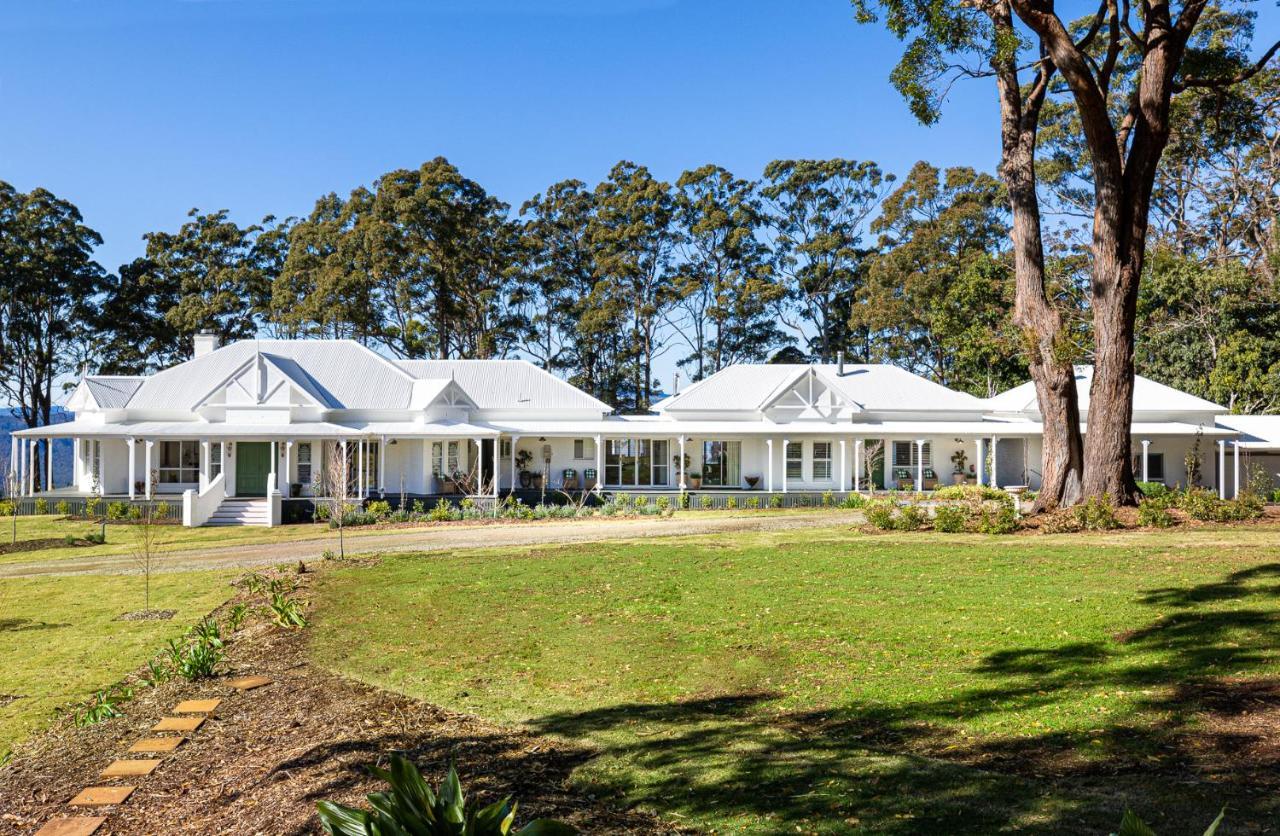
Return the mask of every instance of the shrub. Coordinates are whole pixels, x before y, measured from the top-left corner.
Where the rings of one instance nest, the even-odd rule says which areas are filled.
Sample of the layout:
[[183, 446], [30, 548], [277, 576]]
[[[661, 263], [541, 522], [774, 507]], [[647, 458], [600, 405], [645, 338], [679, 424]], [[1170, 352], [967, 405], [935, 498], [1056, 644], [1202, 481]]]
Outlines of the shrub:
[[935, 489], [932, 495], [934, 499], [943, 500], [988, 500], [1011, 501], [1011, 496], [1003, 490], [987, 485], [947, 485]]
[[412, 502], [412, 514], [415, 516], [423, 516], [426, 512], [425, 503], [423, 500], [417, 499]]
[[714, 498], [710, 495], [704, 494], [699, 497], [700, 507], [705, 510], [713, 508], [714, 504]]
[[916, 504], [908, 504], [901, 507], [893, 525], [894, 529], [902, 531], [915, 531], [923, 528], [928, 518], [922, 507]]
[[645, 495], [638, 495], [634, 497], [633, 504], [636, 509], [640, 509], [649, 505], [649, 497]]
[[217, 623], [211, 619], [206, 619], [199, 624], [182, 640], [170, 639], [168, 653], [169, 661], [174, 673], [190, 681], [213, 676], [216, 668], [225, 656], [225, 648]]
[[[389, 791], [368, 795], [373, 810], [367, 811], [328, 801], [317, 802], [317, 809], [324, 831], [332, 836], [373, 836], [377, 834], [413, 834], [417, 836], [507, 836], [514, 821], [517, 806], [508, 798], [479, 810], [468, 810], [456, 771], [451, 764], [447, 777], [436, 793], [432, 791], [417, 768], [401, 755], [391, 755], [389, 770], [373, 767], [372, 772], [390, 785]], [[516, 836], [563, 836], [576, 833], [573, 827], [552, 820], [538, 819], [516, 832]]]
[[429, 520], [437, 522], [449, 521], [460, 517], [460, 515], [449, 501], [443, 498], [438, 500], [436, 505], [432, 509], [427, 516]]
[[138, 521], [142, 519], [142, 511], [141, 507], [134, 505], [130, 505], [128, 509], [127, 516], [130, 521]]
[[324, 522], [329, 520], [331, 516], [331, 510], [328, 503], [316, 503], [314, 510], [314, 520], [317, 522]]
[[1109, 496], [1105, 494], [1101, 496], [1090, 497], [1072, 509], [1076, 521], [1081, 529], [1094, 531], [1101, 530], [1112, 530], [1117, 528], [1121, 525], [1115, 515], [1115, 509]]
[[0, 500], [0, 516], [4, 516], [6, 517], [14, 515], [17, 503], [12, 500]]
[[105, 543], [105, 535], [99, 531], [94, 531], [85, 535], [84, 539], [92, 544], [99, 545]]
[[91, 517], [98, 517], [100, 513], [101, 498], [97, 496], [91, 496], [86, 500], [85, 507], [85, 515]]
[[745, 507], [749, 509], [756, 510], [761, 509], [761, 499], [757, 496], [753, 496], [745, 499]]
[[968, 514], [964, 508], [954, 505], [939, 505], [934, 510], [933, 526], [936, 531], [947, 533], [956, 533], [965, 531], [967, 527]]
[[292, 629], [305, 627], [307, 622], [303, 614], [303, 607], [300, 600], [280, 592], [273, 592], [268, 602], [269, 611], [273, 622], [279, 626]]
[[866, 504], [864, 511], [865, 517], [868, 523], [880, 530], [892, 530], [894, 526], [894, 516], [895, 504], [889, 500], [872, 500]]
[[737, 509], [738, 505], [738, 501], [736, 497], [731, 496], [726, 498], [725, 508], [729, 510]]
[[843, 508], [852, 509], [856, 509], [865, 506], [867, 499], [861, 494], [854, 492], [850, 492], [845, 498], [841, 504]]
[[124, 520], [128, 517], [130, 507], [128, 503], [123, 501], [114, 501], [109, 504], [107, 510], [107, 515], [108, 519], [120, 521]]
[[392, 511], [390, 503], [384, 500], [376, 500], [368, 503], [365, 510], [377, 520], [383, 520], [390, 517]]
[[1231, 522], [1255, 519], [1264, 513], [1264, 502], [1260, 496], [1247, 492], [1242, 492], [1238, 498], [1233, 500], [1221, 500], [1209, 490], [1199, 488], [1193, 488], [1180, 495], [1179, 506], [1193, 519], [1204, 521]]
[[228, 632], [233, 633], [238, 632], [242, 627], [247, 617], [248, 611], [248, 606], [243, 603], [237, 603], [231, 608], [228, 618]]
[[36, 499], [35, 504], [35, 515], [47, 515], [49, 512], [49, 503], [44, 497]]
[[824, 507], [834, 507], [836, 503], [834, 492], [830, 490], [826, 490], [821, 496], [821, 505]]
[[659, 496], [656, 500], [656, 507], [662, 512], [667, 512], [671, 507], [671, 501], [670, 497], [664, 496]]
[[1021, 527], [1021, 523], [1012, 504], [1001, 502], [993, 506], [982, 504], [975, 515], [974, 526], [977, 531], [984, 534], [1002, 535], [1013, 533]]
[[131, 689], [126, 688], [119, 691], [112, 689], [103, 689], [96, 692], [85, 705], [75, 711], [73, 717], [74, 723], [78, 728], [96, 724], [111, 718], [122, 716], [120, 705], [131, 700], [133, 695]]
[[1145, 497], [1152, 498], [1165, 497], [1172, 493], [1171, 489], [1162, 482], [1138, 481], [1137, 485]]
[[690, 507], [690, 495], [687, 493], [681, 493], [679, 497], [679, 508], [686, 510]]
[[1176, 521], [1168, 509], [1167, 504], [1161, 496], [1156, 498], [1146, 498], [1141, 500], [1138, 507], [1137, 518], [1138, 525], [1143, 527], [1166, 528], [1175, 525]]
[[153, 518], [158, 519], [168, 519], [171, 515], [171, 507], [169, 503], [165, 501], [161, 501], [154, 506], [153, 513]]
[[780, 509], [783, 504], [783, 497], [779, 494], [771, 494], [769, 498], [769, 507], [773, 509]]

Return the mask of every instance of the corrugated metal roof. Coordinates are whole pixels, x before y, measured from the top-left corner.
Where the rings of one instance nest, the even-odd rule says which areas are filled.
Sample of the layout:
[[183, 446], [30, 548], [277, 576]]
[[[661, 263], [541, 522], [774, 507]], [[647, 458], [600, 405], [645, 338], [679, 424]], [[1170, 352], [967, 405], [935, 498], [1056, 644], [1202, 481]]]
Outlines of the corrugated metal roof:
[[1216, 418], [1218, 425], [1231, 428], [1243, 434], [1238, 445], [1242, 448], [1259, 452], [1266, 451], [1280, 451], [1280, 415], [1220, 415]]
[[119, 423], [102, 423], [77, 420], [14, 433], [19, 436], [48, 437], [89, 437], [136, 438], [159, 437], [182, 438], [222, 437], [245, 438], [259, 437], [280, 439], [355, 436], [363, 434], [351, 427], [325, 422], [316, 422], [285, 424], [204, 422], [200, 421], [146, 421]]
[[970, 395], [952, 390], [895, 366], [884, 364], [845, 364], [843, 374], [835, 364], [808, 365], [784, 364], [749, 365], [740, 364], [729, 367], [691, 386], [682, 393], [662, 402], [661, 411], [744, 411], [757, 410], [810, 368], [815, 369], [847, 398], [868, 411], [976, 411], [982, 409], [982, 402]]
[[525, 360], [401, 360], [394, 363], [417, 379], [454, 379], [481, 409], [550, 409], [612, 411], [612, 407]]
[[[1135, 412], [1226, 412], [1224, 407], [1140, 375], [1135, 375], [1133, 402]], [[986, 400], [986, 409], [995, 412], [1038, 412], [1038, 403], [1034, 383], [1030, 381]], [[1091, 365], [1075, 366], [1078, 401], [1082, 414], [1088, 408], [1093, 369]]]
[[141, 385], [146, 378], [139, 376], [93, 376], [85, 378], [85, 382], [92, 397], [99, 407], [103, 409], [116, 409], [123, 408]]
[[306, 381], [305, 387], [334, 408], [359, 409], [408, 409], [412, 391], [412, 378], [392, 362], [366, 347], [350, 340], [242, 340], [162, 371], [146, 379], [127, 404], [132, 409], [191, 409], [214, 387], [229, 377], [259, 351], [292, 377], [298, 376]]

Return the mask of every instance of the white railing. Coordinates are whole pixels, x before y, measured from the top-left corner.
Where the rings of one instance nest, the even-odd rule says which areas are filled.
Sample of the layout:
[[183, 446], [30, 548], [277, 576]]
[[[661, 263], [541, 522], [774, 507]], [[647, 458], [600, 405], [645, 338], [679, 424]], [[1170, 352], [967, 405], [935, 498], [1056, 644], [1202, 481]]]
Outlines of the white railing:
[[188, 489], [183, 492], [183, 525], [189, 527], [203, 526], [219, 507], [226, 497], [226, 490], [224, 474], [220, 472], [203, 490], [198, 492], [193, 489]]

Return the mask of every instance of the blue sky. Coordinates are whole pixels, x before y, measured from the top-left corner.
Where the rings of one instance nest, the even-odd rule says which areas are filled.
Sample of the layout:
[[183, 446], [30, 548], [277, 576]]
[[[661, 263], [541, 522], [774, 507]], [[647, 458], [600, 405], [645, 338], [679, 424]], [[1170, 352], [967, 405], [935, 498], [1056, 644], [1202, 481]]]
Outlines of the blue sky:
[[857, 26], [846, 0], [796, 0], [792, 2], [664, 2], [660, 0], [453, 0], [449, 2], [278, 0], [5, 1], [0, 56], [0, 177], [23, 189], [41, 185], [76, 203], [105, 240], [99, 260], [111, 270], [141, 253], [143, 232], [177, 228], [189, 208], [228, 209], [238, 221], [305, 213], [322, 192], [344, 193], [386, 171], [444, 155], [497, 196], [515, 206], [551, 183], [571, 176], [596, 183], [618, 159], [629, 158], [668, 178], [708, 161], [723, 164], [741, 176], [755, 176], [774, 158], [848, 156], [904, 172], [916, 159], [990, 166], [995, 158], [993, 91], [984, 83], [960, 85], [941, 127], [919, 127], [886, 80], [899, 46], [878, 28]]

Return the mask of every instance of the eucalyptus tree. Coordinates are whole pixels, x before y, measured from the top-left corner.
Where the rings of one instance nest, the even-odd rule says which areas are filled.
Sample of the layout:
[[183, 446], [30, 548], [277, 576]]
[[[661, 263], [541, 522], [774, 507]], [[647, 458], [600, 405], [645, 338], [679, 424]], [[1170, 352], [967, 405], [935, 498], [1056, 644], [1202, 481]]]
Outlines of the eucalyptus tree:
[[[1226, 88], [1255, 74], [1276, 51], [1274, 46], [1257, 62], [1249, 63], [1245, 49], [1247, 16], [1234, 18], [1238, 37], [1200, 37], [1207, 1], [1187, 0], [1176, 9], [1166, 0], [1145, 0], [1136, 8], [1106, 0], [1075, 25], [1060, 14], [1052, 0], [853, 0], [860, 20], [870, 23], [881, 10], [888, 29], [908, 44], [891, 78], [922, 122], [936, 123], [946, 90], [958, 75], [994, 78], [1000, 110], [1001, 174], [1009, 193], [1015, 268], [1015, 323], [1023, 331], [1044, 424], [1043, 488], [1036, 504], [1042, 509], [1076, 502], [1080, 497], [1106, 495], [1128, 503], [1138, 496], [1130, 457], [1136, 300], [1143, 267], [1154, 185], [1170, 134], [1174, 98], [1196, 88]], [[1049, 101], [1069, 101], [1078, 121], [1081, 152], [1089, 167], [1090, 300], [1094, 349], [1087, 446], [1083, 444], [1069, 341], [1063, 315], [1053, 303], [1046, 278], [1036, 157], [1041, 118]]]
[[[874, 163], [842, 159], [823, 160], [780, 160], [769, 163], [764, 172], [763, 194], [771, 236], [774, 275], [786, 290], [786, 305], [779, 308], [783, 321], [807, 340], [807, 353], [827, 362], [833, 360], [838, 349], [853, 348], [855, 357], [865, 358], [867, 343], [855, 347], [847, 331], [856, 294], [864, 279], [864, 262], [871, 249], [862, 245], [866, 227], [895, 178]], [[799, 315], [798, 321], [790, 317], [793, 308]]]
[[675, 204], [670, 184], [655, 179], [647, 168], [624, 160], [613, 167], [608, 178], [595, 188], [596, 209], [591, 218], [590, 239], [597, 252], [596, 261], [597, 277], [601, 282], [594, 291], [594, 301], [609, 310], [620, 304], [627, 312], [626, 332], [622, 344], [624, 361], [630, 377], [629, 406], [640, 412], [646, 411], [653, 400], [653, 363], [663, 349], [662, 326], [677, 297], [668, 273], [677, 236], [673, 227]]
[[1001, 183], [994, 177], [962, 166], [943, 170], [919, 161], [884, 202], [870, 229], [880, 237], [851, 324], [874, 334], [872, 360], [896, 363], [943, 384], [988, 397], [1025, 379], [1025, 365], [1021, 362], [1017, 335], [1009, 319], [1009, 268], [1005, 244], [1008, 238], [1007, 203]]
[[738, 362], [759, 362], [786, 340], [772, 312], [785, 293], [772, 277], [769, 252], [759, 234], [765, 222], [755, 182], [739, 179], [720, 166], [707, 165], [683, 173], [676, 183], [675, 214], [679, 235], [676, 264], [672, 272], [677, 300], [670, 323], [690, 352], [677, 363], [691, 370], [695, 381]]
[[[0, 180], [0, 388], [28, 427], [50, 424], [57, 379], [75, 370], [76, 361], [84, 357], [92, 321], [92, 301], [101, 292], [104, 272], [93, 259], [93, 249], [103, 243], [100, 235], [85, 224], [78, 208], [41, 187], [24, 194]], [[38, 460], [32, 464], [35, 472], [41, 472]]]

